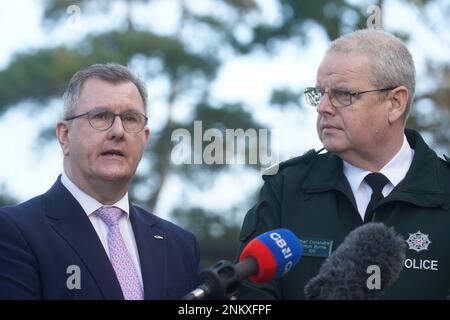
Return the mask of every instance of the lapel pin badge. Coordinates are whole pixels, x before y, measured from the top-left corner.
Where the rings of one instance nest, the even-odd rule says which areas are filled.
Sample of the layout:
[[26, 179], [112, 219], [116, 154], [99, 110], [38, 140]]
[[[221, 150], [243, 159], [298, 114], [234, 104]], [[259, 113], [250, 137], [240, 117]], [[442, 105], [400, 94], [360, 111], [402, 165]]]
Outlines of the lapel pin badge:
[[158, 240], [162, 240], [165, 238], [162, 236], [158, 235], [154, 235], [153, 237]]

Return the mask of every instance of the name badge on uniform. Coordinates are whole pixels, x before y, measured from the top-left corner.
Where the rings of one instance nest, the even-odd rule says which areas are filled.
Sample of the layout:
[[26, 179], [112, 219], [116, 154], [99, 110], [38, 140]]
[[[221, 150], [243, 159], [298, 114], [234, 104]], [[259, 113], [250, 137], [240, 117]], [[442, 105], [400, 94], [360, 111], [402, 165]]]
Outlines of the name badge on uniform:
[[301, 241], [303, 249], [303, 251], [302, 256], [321, 257], [325, 258], [329, 256], [331, 254], [333, 241], [328, 239], [310, 238], [302, 238]]

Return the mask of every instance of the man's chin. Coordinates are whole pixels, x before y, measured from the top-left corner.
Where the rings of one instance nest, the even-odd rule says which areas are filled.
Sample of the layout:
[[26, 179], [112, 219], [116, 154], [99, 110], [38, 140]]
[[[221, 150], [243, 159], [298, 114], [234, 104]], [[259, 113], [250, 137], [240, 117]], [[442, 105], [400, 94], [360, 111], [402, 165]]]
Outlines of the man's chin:
[[101, 172], [99, 175], [100, 178], [105, 181], [114, 182], [128, 182], [131, 178], [131, 176], [129, 172], [117, 171], [108, 171], [106, 172]]
[[337, 143], [335, 142], [337, 141], [331, 141], [326, 139], [326, 140], [323, 141], [323, 145], [326, 150], [333, 153], [338, 154], [342, 153], [344, 150], [343, 146]]

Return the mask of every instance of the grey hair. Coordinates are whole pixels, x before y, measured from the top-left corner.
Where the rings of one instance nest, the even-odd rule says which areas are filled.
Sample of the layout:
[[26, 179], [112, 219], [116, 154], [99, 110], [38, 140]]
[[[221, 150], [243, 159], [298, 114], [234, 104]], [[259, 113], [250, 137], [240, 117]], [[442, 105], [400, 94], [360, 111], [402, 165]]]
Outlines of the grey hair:
[[409, 96], [404, 117], [405, 121], [410, 112], [413, 103], [415, 91], [415, 67], [412, 55], [400, 39], [391, 34], [381, 30], [369, 29], [363, 29], [342, 36], [338, 38], [331, 43], [327, 53], [337, 52], [348, 53], [356, 53], [365, 55], [371, 63], [370, 69], [369, 80], [376, 88], [393, 87], [403, 85], [408, 89]]
[[143, 102], [144, 110], [146, 109], [148, 93], [145, 84], [126, 67], [116, 63], [109, 63], [105, 64], [95, 64], [90, 66], [75, 73], [72, 77], [63, 95], [64, 106], [63, 115], [63, 120], [74, 115], [84, 83], [89, 79], [95, 78], [107, 81], [115, 84], [129, 81], [136, 85]]

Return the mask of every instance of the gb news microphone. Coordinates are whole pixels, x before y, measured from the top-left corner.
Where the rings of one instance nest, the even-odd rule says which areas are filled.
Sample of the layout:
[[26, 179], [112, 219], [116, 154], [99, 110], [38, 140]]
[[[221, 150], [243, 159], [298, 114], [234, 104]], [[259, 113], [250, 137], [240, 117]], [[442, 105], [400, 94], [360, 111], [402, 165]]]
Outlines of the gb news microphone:
[[[405, 242], [401, 235], [396, 233], [393, 228], [389, 228], [382, 223], [371, 222], [364, 224], [350, 232], [339, 247], [325, 260], [320, 269], [318, 275], [311, 279], [304, 288], [305, 298], [311, 300], [368, 300], [377, 299], [385, 289], [392, 285], [397, 279], [403, 267], [405, 256]], [[369, 279], [373, 270], [379, 270], [379, 288], [369, 285]]]
[[239, 259], [239, 263], [235, 264], [225, 260], [221, 260], [213, 266], [201, 272], [199, 276], [201, 284], [194, 290], [181, 299], [186, 300], [219, 299], [227, 299], [233, 295], [237, 290], [242, 280], [249, 278], [252, 282], [259, 283], [263, 283], [272, 281], [281, 277], [291, 270], [299, 261], [302, 253], [302, 247], [301, 242], [294, 233], [287, 229], [275, 229], [262, 234], [249, 242], [242, 252]]

